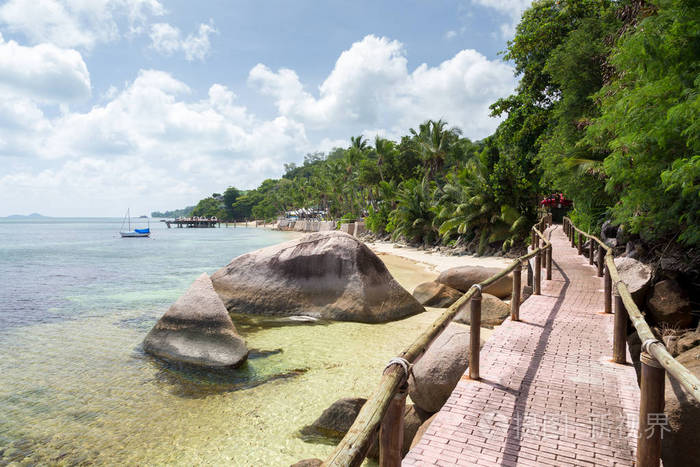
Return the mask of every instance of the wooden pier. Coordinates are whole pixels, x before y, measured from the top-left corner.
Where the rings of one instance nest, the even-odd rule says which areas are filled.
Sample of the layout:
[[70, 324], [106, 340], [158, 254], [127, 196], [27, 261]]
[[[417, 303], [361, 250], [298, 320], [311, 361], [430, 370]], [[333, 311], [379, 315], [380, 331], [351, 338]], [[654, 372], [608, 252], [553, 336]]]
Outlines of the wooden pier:
[[165, 222], [169, 229], [173, 224], [178, 228], [211, 228], [220, 227], [221, 221], [217, 219], [206, 219], [184, 218], [186, 219], [165, 220], [161, 220], [161, 222]]

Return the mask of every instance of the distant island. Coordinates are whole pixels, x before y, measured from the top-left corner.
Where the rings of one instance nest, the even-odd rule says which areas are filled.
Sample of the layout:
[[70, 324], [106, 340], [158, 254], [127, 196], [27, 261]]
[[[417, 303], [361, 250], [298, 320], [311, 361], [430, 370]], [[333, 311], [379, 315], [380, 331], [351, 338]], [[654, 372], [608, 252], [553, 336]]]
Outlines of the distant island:
[[155, 211], [151, 213], [151, 217], [158, 218], [168, 218], [183, 217], [187, 217], [191, 215], [195, 207], [196, 206], [189, 206], [184, 208], [170, 211], [161, 212]]
[[25, 215], [18, 215], [18, 214], [6, 216], [6, 218], [46, 218], [49, 216], [44, 216], [38, 213], [31, 213], [33, 214]]

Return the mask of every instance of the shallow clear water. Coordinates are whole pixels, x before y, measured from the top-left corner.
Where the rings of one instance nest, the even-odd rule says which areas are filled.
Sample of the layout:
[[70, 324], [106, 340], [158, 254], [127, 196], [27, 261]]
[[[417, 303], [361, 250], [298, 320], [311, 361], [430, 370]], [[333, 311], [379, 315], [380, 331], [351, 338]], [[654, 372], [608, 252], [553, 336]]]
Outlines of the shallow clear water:
[[306, 457], [325, 457], [333, 447], [303, 441], [296, 432], [314, 420], [329, 404], [341, 397], [368, 396], [376, 386], [384, 363], [414, 339], [440, 312], [431, 311], [398, 322], [381, 325], [335, 323], [280, 326], [272, 321], [233, 317], [252, 351], [250, 361], [234, 372], [212, 373], [171, 367], [142, 353], [139, 345], [152, 325], [202, 271], [211, 273], [239, 254], [289, 239], [290, 234], [254, 229], [166, 229], [162, 223], [152, 223], [152, 239], [122, 239], [117, 235], [121, 219], [62, 219], [22, 221], [0, 220], [0, 426], [0, 465], [58, 464], [199, 465], [288, 465]]

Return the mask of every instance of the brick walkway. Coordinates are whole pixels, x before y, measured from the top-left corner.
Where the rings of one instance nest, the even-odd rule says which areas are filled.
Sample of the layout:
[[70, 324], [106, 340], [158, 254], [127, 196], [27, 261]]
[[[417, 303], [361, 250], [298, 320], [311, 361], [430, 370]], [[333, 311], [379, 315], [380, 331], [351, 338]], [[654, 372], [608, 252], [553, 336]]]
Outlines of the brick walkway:
[[421, 440], [404, 459], [403, 465], [556, 465], [634, 465], [639, 392], [633, 367], [611, 363], [613, 314], [603, 315], [603, 279], [597, 277], [595, 268], [569, 244], [559, 225], [550, 230], [553, 247], [553, 277], [551, 281], [542, 280], [542, 295], [531, 297], [521, 305], [520, 322], [506, 321], [495, 330], [481, 350], [481, 381], [471, 381], [464, 376]]

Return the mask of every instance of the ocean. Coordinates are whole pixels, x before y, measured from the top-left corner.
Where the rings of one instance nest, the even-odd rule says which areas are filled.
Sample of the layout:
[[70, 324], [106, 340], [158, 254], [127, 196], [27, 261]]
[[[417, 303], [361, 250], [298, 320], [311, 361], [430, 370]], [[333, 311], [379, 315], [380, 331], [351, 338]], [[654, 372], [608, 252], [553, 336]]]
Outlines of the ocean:
[[293, 234], [252, 228], [167, 229], [163, 223], [151, 221], [151, 239], [121, 239], [118, 234], [122, 219], [104, 218], [80, 219], [46, 218], [38, 219], [0, 219], [0, 405], [0, 465], [199, 465], [284, 466], [309, 457], [324, 458], [333, 446], [304, 439], [297, 433], [340, 397], [368, 397], [376, 387], [385, 362], [413, 340], [439, 313], [431, 311], [397, 322], [379, 325], [353, 323], [283, 324], [273, 319], [233, 317], [252, 352], [248, 362], [239, 369], [223, 372], [194, 371], [173, 366], [144, 354], [140, 343], [157, 320], [201, 272], [212, 273], [240, 254], [290, 239]]

